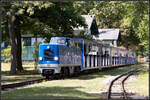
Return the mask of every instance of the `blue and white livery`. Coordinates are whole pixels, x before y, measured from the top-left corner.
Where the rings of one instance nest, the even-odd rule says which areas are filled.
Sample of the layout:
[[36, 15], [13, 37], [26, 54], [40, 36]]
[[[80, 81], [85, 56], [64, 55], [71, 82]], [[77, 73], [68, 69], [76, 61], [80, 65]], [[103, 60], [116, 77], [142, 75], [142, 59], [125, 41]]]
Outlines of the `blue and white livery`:
[[39, 47], [39, 73], [43, 74], [42, 75], [47, 77], [55, 74], [68, 75], [75, 73], [79, 73], [82, 71], [92, 69], [99, 69], [107, 67], [111, 67], [122, 66], [131, 64], [135, 64], [137, 62], [137, 58], [135, 53], [131, 51], [123, 49], [110, 46], [102, 44], [102, 43], [96, 41], [86, 40], [81, 38], [79, 39], [73, 39], [65, 37], [52, 37], [50, 41], [50, 43], [41, 44]]

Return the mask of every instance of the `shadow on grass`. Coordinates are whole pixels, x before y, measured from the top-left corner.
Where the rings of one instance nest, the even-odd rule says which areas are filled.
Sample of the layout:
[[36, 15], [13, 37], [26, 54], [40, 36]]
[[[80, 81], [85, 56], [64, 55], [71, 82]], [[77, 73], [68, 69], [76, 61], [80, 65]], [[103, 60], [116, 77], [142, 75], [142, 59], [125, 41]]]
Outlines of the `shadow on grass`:
[[9, 71], [2, 72], [1, 77], [2, 75], [2, 79], [1, 83], [4, 84], [9, 84], [13, 83], [20, 82], [28, 80], [31, 80], [43, 77], [37, 72], [39, 71], [36, 70], [29, 70], [22, 72], [18, 72], [14, 75], [10, 75], [9, 72]]
[[[14, 81], [18, 82], [16, 81], [22, 81], [24, 79], [20, 78], [15, 79], [17, 78], [13, 79], [5, 79], [1, 81], [2, 83], [9, 82], [16, 82]], [[31, 76], [31, 78], [32, 78], [32, 77]]]
[[5, 78], [1, 80], [1, 84], [3, 85], [4, 84], [9, 84], [14, 83], [23, 82], [29, 80], [38, 79], [42, 77], [38, 76], [40, 77], [31, 76], [27, 76], [29, 77], [21, 77], [17, 78], [19, 77], [12, 79], [14, 78], [9, 79], [11, 78]]
[[29, 99], [41, 99], [39, 98], [45, 99], [43, 98], [48, 99], [84, 99], [91, 98], [100, 99], [101, 96], [98, 94], [89, 94], [85, 92], [78, 90], [79, 88], [81, 89], [82, 87], [57, 87], [53, 86], [55, 87], [35, 87], [22, 89], [13, 91], [14, 92], [9, 92], [2, 94], [2, 99], [10, 99], [8, 98], [15, 99], [19, 99], [23, 98], [27, 99], [31, 98]]

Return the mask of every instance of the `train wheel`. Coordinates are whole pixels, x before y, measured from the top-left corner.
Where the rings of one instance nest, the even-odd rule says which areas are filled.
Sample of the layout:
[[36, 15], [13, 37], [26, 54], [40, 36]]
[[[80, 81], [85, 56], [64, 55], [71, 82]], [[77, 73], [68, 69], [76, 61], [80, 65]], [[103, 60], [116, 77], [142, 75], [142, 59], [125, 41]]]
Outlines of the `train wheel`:
[[50, 76], [48, 75], [44, 76], [47, 78], [45, 79], [50, 79]]
[[45, 75], [46, 79], [51, 80], [49, 79], [54, 79], [54, 75], [50, 76], [52, 75], [46, 75], [46, 77]]
[[66, 76], [66, 77], [70, 77], [70, 71], [68, 66], [65, 70]]
[[59, 74], [55, 74], [54, 77], [56, 79], [60, 79], [60, 75]]
[[65, 77], [65, 68], [61, 68], [60, 78], [61, 77], [63, 80]]
[[81, 68], [80, 70], [80, 65], [79, 67], [75, 67], [74, 74], [75, 76], [79, 76]]

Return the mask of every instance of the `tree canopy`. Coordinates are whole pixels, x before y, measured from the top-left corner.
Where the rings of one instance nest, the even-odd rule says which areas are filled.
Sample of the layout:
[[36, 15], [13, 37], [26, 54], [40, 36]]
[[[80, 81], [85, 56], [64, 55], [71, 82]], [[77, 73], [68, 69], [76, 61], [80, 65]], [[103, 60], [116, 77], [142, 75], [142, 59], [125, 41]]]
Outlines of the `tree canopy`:
[[75, 2], [74, 5], [80, 14], [95, 14], [98, 26], [100, 29], [107, 28], [119, 28], [120, 30], [120, 34], [118, 43], [120, 46], [124, 46], [127, 48], [138, 51], [136, 52], [141, 55], [145, 50], [144, 54], [145, 56], [148, 55], [148, 1], [131, 1], [127, 2], [119, 1], [113, 1], [109, 2], [103, 1], [89, 1], [91, 2], [77, 1], [79, 2]]
[[[19, 70], [23, 70], [21, 56], [22, 52], [21, 41], [21, 35], [26, 34], [31, 34], [34, 36], [39, 36], [45, 38], [48, 42], [50, 39], [50, 37], [55, 36], [66, 36], [73, 37], [73, 29], [74, 27], [83, 26], [85, 27], [86, 25], [84, 20], [81, 16], [75, 9], [72, 2], [32, 2], [27, 1], [23, 2], [19, 2], [3, 3], [3, 14], [2, 14], [4, 18], [3, 17], [2, 27], [4, 31], [3, 30], [3, 34], [5, 37], [8, 32], [9, 34], [11, 45], [11, 72], [9, 73], [13, 74], [16, 72], [16, 68]], [[8, 38], [3, 39], [4, 40]]]

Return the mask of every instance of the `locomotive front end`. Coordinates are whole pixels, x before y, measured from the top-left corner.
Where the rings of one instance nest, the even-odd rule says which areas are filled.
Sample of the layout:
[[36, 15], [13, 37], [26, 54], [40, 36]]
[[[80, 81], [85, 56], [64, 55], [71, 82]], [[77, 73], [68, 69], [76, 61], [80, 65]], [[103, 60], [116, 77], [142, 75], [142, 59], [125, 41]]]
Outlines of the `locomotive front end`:
[[49, 76], [60, 72], [60, 68], [58, 67], [59, 59], [58, 45], [50, 44], [41, 44], [39, 47], [39, 73], [40, 73], [44, 76]]

